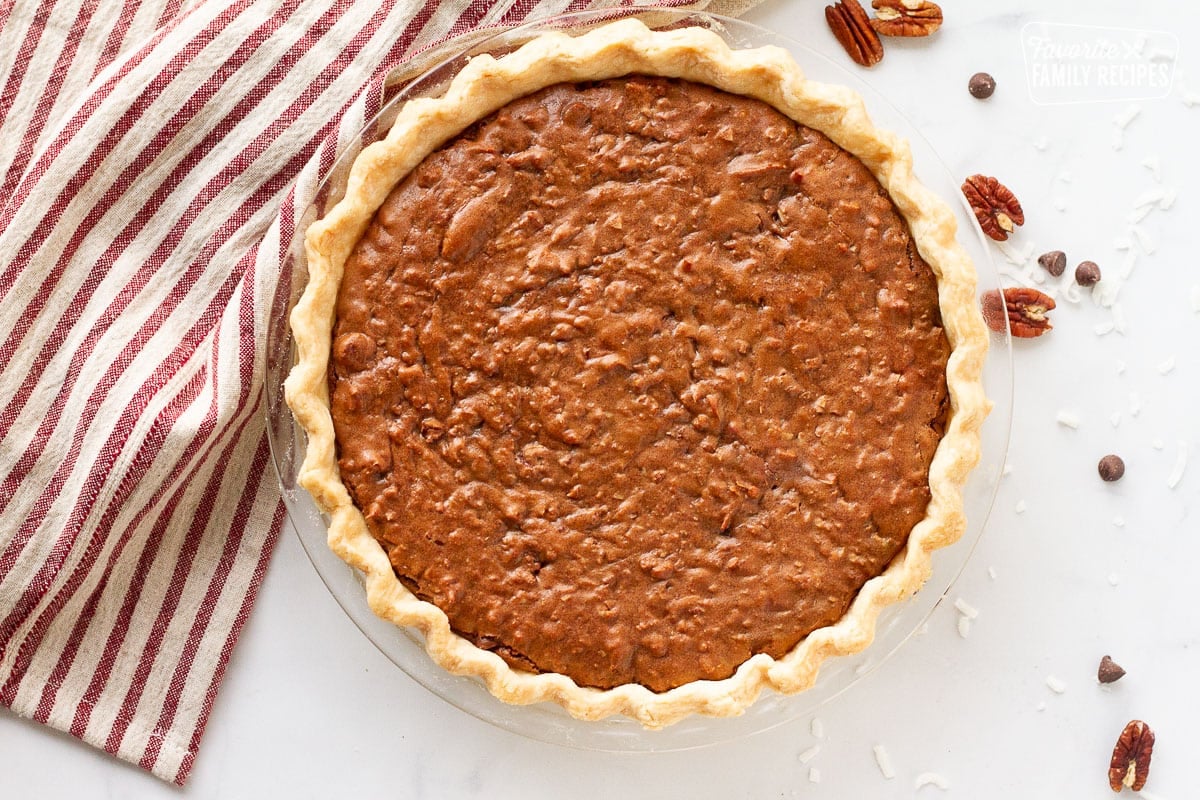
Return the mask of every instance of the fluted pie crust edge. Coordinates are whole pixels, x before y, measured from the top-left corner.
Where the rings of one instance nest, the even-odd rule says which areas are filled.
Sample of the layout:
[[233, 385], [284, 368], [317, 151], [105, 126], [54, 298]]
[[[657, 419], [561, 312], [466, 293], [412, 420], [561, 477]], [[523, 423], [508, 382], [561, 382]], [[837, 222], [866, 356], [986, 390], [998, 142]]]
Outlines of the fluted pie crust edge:
[[[956, 241], [956, 219], [948, 206], [913, 177], [910, 149], [903, 139], [873, 126], [858, 95], [847, 88], [808, 81], [786, 50], [771, 47], [732, 51], [718, 35], [698, 27], [655, 32], [636, 20], [626, 19], [578, 36], [547, 32], [499, 59], [481, 55], [469, 61], [440, 98], [406, 102], [386, 138], [364, 149], [351, 168], [344, 198], [306, 233], [309, 281], [290, 318], [299, 358], [285, 384], [287, 402], [309, 438], [299, 480], [329, 517], [328, 542], [334, 552], [364, 575], [368, 602], [376, 614], [398, 625], [420, 629], [432, 659], [451, 673], [478, 676], [496, 698], [518, 705], [552, 700], [578, 718], [592, 720], [623, 713], [652, 729], [666, 726], [694, 713], [725, 717], [743, 712], [766, 686], [790, 694], [812, 687], [824, 659], [860, 652], [871, 642], [880, 610], [913, 595], [931, 574], [931, 553], [958, 540], [965, 528], [962, 487], [980, 455], [980, 428], [990, 408], [980, 380], [989, 339], [975, 300], [976, 275], [969, 257]], [[346, 258], [391, 190], [430, 153], [474, 123], [516, 99], [556, 83], [599, 80], [631, 74], [646, 74], [684, 79], [764, 101], [792, 119], [819, 131], [867, 165], [907, 222], [920, 253], [937, 277], [942, 323], [951, 348], [946, 377], [952, 411], [929, 472], [931, 498], [925, 518], [914, 527], [905, 546], [883, 573], [865, 583], [841, 621], [811, 633], [780, 659], [760, 654], [747, 659], [729, 679], [692, 682], [659, 694], [633, 683], [606, 690], [581, 687], [563, 674], [522, 672], [453, 632], [444, 613], [403, 586], [339, 477], [327, 379], [336, 300]]]

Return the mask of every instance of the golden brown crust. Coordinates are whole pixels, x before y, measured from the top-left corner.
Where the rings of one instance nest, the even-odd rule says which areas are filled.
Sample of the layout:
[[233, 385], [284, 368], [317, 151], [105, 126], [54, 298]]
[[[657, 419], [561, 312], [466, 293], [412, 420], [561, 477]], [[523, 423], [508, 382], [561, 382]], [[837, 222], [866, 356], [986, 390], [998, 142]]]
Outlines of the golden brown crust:
[[599, 689], [634, 682], [660, 692], [694, 680], [721, 680], [756, 652], [781, 657], [807, 634], [840, 620], [860, 588], [894, 559], [928, 506], [928, 469], [942, 434], [948, 402], [944, 377], [949, 348], [937, 310], [937, 282], [888, 196], [863, 164], [824, 136], [755, 99], [676, 79], [638, 75], [595, 82], [558, 84], [511, 102], [431, 154], [392, 191], [346, 261], [333, 332], [330, 390], [341, 477], [405, 586], [447, 613], [452, 629], [521, 670], [560, 673]]
[[[950, 209], [913, 179], [907, 144], [871, 125], [858, 97], [846, 89], [807, 82], [789, 56], [782, 50], [730, 51], [717, 35], [697, 28], [655, 33], [628, 19], [575, 38], [549, 33], [499, 60], [477, 57], [458, 75], [442, 98], [409, 101], [385, 140], [364, 150], [352, 169], [345, 198], [307, 234], [310, 281], [292, 319], [300, 360], [287, 382], [288, 400], [310, 439], [300, 481], [330, 515], [329, 545], [345, 560], [365, 573], [369, 602], [376, 613], [398, 624], [415, 626], [424, 632], [431, 657], [452, 672], [479, 675], [498, 698], [515, 704], [554, 700], [585, 720], [624, 712], [650, 727], [661, 727], [692, 713], [739, 714], [767, 685], [786, 693], [811, 687], [821, 662], [829, 656], [857, 652], [870, 643], [879, 609], [914, 593], [930, 574], [930, 551], [956, 541], [963, 531], [962, 485], [979, 456], [979, 428], [989, 408], [979, 380], [988, 337], [974, 302], [975, 278], [971, 262], [954, 239], [956, 224]], [[813, 632], [782, 658], [753, 655], [729, 679], [694, 682], [658, 694], [633, 683], [606, 690], [582, 688], [563, 675], [522, 673], [452, 632], [443, 611], [412, 596], [396, 577], [386, 554], [370, 533], [338, 475], [326, 378], [336, 297], [346, 257], [391, 189], [428, 154], [465, 128], [514, 99], [555, 83], [600, 79], [633, 73], [678, 77], [763, 100], [798, 122], [820, 130], [863, 162], [879, 180], [909, 224], [921, 254], [938, 275], [942, 321], [953, 350], [946, 369], [953, 413], [929, 471], [931, 499], [925, 518], [911, 532], [907, 545], [882, 574], [868, 582], [840, 622]]]

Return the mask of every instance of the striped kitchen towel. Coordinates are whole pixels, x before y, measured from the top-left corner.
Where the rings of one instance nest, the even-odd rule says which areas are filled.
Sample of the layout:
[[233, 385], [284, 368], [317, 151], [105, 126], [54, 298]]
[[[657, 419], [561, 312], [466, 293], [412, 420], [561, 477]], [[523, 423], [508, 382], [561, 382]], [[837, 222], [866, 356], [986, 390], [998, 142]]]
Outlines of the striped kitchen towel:
[[[264, 343], [272, 301], [290, 291], [290, 241], [336, 157], [413, 71], [413, 57], [453, 35], [567, 10], [627, 4], [617, 0], [375, 0], [363, 3], [296, 0], [0, 0], [0, 702], [177, 783], [185, 782], [232, 647], [252, 604], [285, 515], [266, 444], [263, 403]], [[736, 14], [757, 0], [713, 0], [708, 9]], [[664, 0], [659, 5], [703, 6], [707, 3]]]

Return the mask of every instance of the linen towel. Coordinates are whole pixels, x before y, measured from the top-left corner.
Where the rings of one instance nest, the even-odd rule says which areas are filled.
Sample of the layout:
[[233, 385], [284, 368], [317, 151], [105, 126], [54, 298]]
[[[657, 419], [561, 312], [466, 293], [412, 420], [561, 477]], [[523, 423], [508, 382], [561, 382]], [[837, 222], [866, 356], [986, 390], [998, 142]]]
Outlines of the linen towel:
[[[185, 783], [232, 648], [250, 610], [285, 517], [267, 443], [263, 405], [264, 342], [273, 301], [291, 292], [292, 237], [338, 155], [415, 70], [413, 57], [455, 35], [570, 10], [627, 5], [617, 0], [381, 0], [363, 3], [292, 0], [0, 0], [0, 702], [22, 715], [65, 731], [176, 784]], [[739, 13], [758, 0], [662, 1], [656, 4]]]

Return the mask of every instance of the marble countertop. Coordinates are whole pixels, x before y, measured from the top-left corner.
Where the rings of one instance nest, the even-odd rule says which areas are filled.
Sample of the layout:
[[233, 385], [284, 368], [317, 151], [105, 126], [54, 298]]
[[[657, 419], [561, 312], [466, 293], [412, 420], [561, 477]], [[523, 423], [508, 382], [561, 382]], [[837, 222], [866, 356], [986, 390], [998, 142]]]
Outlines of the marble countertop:
[[[671, 798], [1098, 798], [1110, 796], [1106, 774], [1113, 743], [1128, 719], [1144, 718], [1159, 735], [1146, 797], [1168, 800], [1197, 796], [1195, 754], [1200, 748], [1200, 615], [1194, 597], [1200, 556], [1200, 258], [1200, 164], [1194, 145], [1199, 131], [1200, 67], [1193, 51], [1170, 57], [1188, 31], [1200, 30], [1200, 5], [1164, 2], [1015, 0], [999, 5], [946, 0], [947, 25], [933, 40], [890, 42], [884, 63], [861, 76], [906, 115], [958, 177], [978, 172], [999, 176], [1022, 200], [1028, 222], [995, 261], [1015, 282], [1037, 273], [1027, 262], [1048, 249], [1066, 250], [1070, 265], [1089, 258], [1104, 269], [1108, 291], [1070, 301], [1064, 292], [1051, 335], [1014, 346], [1015, 410], [1008, 464], [988, 527], [961, 577], [918, 636], [839, 698], [790, 723], [731, 742], [683, 752], [616, 754], [569, 749], [521, 738], [463, 713], [422, 688], [377, 651], [330, 597], [291, 529], [285, 530], [259, 600], [233, 657], [188, 787], [180, 791], [70, 738], [0, 711], [0, 797], [322, 797], [489, 798], [628, 797]], [[799, 36], [854, 69], [825, 30], [820, 3], [768, 0], [746, 18], [786, 35]], [[1107, 485], [1097, 478], [1096, 461], [1110, 451], [1123, 456], [1129, 468], [1123, 481]], [[995, 75], [999, 88], [989, 101], [974, 100], [966, 91], [968, 77], [983, 69]], [[1121, 682], [1102, 688], [1094, 675], [1104, 653], [1129, 670]], [[884, 750], [895, 777], [885, 778], [877, 762], [876, 747]], [[960, 600], [979, 614], [960, 631]]]

